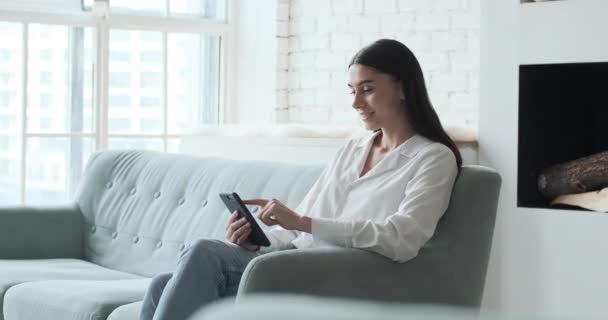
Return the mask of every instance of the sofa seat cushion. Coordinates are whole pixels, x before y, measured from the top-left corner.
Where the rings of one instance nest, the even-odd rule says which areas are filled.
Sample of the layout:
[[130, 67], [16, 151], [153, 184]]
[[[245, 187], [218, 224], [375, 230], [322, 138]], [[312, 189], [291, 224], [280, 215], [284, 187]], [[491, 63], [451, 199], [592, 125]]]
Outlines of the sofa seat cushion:
[[127, 304], [119, 307], [114, 310], [106, 320], [139, 320], [140, 311], [143, 303], [143, 301], [139, 301], [133, 303]]
[[142, 300], [151, 279], [143, 278], [142, 279], [120, 280], [53, 280], [23, 283], [10, 288], [5, 295], [5, 316], [7, 320], [18, 319], [35, 319], [42, 320], [46, 319], [95, 320], [105, 320], [114, 310], [120, 306]]
[[66, 280], [79, 279], [98, 280], [121, 279], [136, 279], [141, 277], [138, 276], [105, 268], [86, 261], [75, 259], [51, 259], [29, 260], [6, 260], [0, 259], [0, 320], [3, 320], [3, 299], [6, 292], [9, 288], [15, 285], [26, 282], [42, 280]]

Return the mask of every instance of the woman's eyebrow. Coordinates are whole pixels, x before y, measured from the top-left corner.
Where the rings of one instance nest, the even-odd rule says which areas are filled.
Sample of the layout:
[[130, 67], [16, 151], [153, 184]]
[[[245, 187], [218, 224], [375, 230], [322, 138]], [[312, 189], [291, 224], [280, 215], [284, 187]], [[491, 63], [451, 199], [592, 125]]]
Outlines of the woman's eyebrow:
[[[370, 79], [368, 80], [363, 80], [358, 83], [357, 86], [360, 86], [364, 84], [372, 83], [375, 81]], [[346, 85], [349, 85], [347, 86], [351, 88], [353, 87], [350, 83]]]

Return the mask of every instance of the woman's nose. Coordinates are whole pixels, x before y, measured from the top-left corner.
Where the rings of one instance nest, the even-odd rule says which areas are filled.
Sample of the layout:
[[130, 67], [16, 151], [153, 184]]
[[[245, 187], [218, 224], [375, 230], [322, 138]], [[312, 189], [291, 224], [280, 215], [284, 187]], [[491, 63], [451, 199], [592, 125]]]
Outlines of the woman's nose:
[[355, 93], [353, 96], [353, 98], [352, 107], [356, 109], [356, 108], [360, 108], [364, 106], [364, 102], [362, 97], [359, 93]]

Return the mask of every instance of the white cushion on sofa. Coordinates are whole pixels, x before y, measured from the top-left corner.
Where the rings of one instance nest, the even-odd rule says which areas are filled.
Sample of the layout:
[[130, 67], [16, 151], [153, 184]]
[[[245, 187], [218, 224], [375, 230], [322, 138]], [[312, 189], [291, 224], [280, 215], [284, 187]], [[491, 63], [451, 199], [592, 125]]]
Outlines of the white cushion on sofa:
[[139, 301], [142, 299], [149, 284], [150, 279], [146, 279], [122, 280], [53, 280], [24, 283], [10, 288], [5, 295], [5, 315], [7, 319], [58, 319], [82, 320], [106, 319], [117, 307]]
[[[27, 260], [6, 260], [0, 259], [0, 302], [7, 291], [12, 287], [21, 283], [40, 280], [63, 279], [67, 280], [74, 279], [93, 279], [97, 280], [116, 279], [135, 279], [140, 277], [134, 275], [101, 267], [101, 266], [82, 260], [72, 259], [49, 259]], [[0, 320], [4, 319], [2, 310], [3, 304], [0, 303]]]

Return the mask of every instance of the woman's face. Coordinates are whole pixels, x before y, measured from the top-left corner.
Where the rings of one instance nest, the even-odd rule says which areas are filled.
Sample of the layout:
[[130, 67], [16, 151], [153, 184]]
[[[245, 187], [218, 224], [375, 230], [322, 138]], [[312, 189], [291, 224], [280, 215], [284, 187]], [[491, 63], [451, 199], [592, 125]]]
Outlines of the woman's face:
[[375, 130], [381, 128], [393, 127], [403, 125], [405, 118], [405, 111], [403, 105], [405, 98], [400, 83], [394, 80], [390, 75], [376, 71], [375, 69], [359, 64], [354, 64], [349, 69], [349, 81], [348, 86], [351, 90], [353, 97], [352, 107], [358, 112], [360, 118], [363, 122], [367, 130]]

